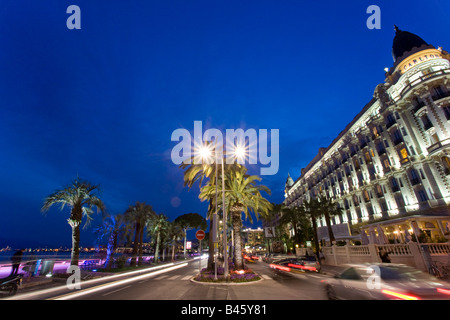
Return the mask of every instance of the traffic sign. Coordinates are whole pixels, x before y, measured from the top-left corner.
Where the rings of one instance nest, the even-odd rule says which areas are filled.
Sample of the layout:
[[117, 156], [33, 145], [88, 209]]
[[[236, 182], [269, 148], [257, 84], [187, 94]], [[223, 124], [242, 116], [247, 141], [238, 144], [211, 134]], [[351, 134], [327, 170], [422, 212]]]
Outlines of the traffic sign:
[[196, 233], [196, 239], [199, 240], [203, 240], [205, 237], [205, 231], [201, 230], [198, 230]]

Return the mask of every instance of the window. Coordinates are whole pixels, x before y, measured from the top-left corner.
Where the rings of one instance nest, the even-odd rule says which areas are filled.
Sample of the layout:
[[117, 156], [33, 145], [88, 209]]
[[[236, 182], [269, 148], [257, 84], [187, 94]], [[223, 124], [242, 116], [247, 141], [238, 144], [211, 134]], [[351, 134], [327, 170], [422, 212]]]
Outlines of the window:
[[394, 136], [393, 139], [394, 145], [398, 145], [399, 143], [403, 142], [403, 139], [400, 131], [398, 129], [394, 131], [393, 136]]
[[433, 88], [432, 93], [432, 98], [433, 100], [437, 100], [445, 97], [446, 95], [442, 87], [438, 86], [438, 87]]
[[389, 147], [388, 141], [386, 140], [384, 140], [385, 147]]
[[418, 197], [420, 202], [424, 202], [428, 200], [428, 198], [426, 192], [422, 189], [420, 190], [418, 190], [417, 195], [418, 193]]
[[421, 176], [421, 177], [424, 181], [425, 177], [424, 173], [422, 169], [419, 169]]
[[373, 134], [376, 138], [379, 134], [376, 127], [374, 127], [372, 128]]
[[450, 120], [450, 106], [445, 106], [442, 108], [443, 110], [447, 120]]
[[407, 136], [407, 134], [406, 130], [402, 125], [401, 129], [401, 133], [402, 131], [403, 136]]
[[444, 171], [446, 175], [450, 174], [450, 159], [447, 157], [443, 157], [441, 160], [442, 163], [444, 167]]
[[425, 130], [427, 130], [434, 126], [433, 125], [430, 120], [429, 118], [426, 114], [421, 117], [422, 123], [424, 127]]
[[390, 168], [390, 164], [389, 159], [385, 159], [383, 162], [383, 163], [385, 170], [389, 170]]
[[399, 187], [397, 179], [394, 176], [391, 181], [392, 190], [393, 192], [397, 192], [400, 191], [400, 187]]
[[411, 169], [410, 172], [411, 181], [412, 185], [416, 185], [420, 183], [420, 179], [416, 170], [415, 169]]
[[406, 148], [402, 148], [400, 151], [402, 159], [407, 159], [408, 157], [408, 153]]

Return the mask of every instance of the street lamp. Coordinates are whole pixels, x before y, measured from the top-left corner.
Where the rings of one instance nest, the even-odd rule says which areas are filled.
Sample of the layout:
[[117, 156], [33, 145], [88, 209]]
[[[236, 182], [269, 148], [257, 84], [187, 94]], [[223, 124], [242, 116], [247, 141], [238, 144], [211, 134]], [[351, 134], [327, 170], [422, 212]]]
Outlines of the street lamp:
[[[228, 248], [227, 237], [227, 215], [225, 201], [225, 177], [224, 166], [225, 158], [222, 153], [222, 155], [220, 159], [221, 163], [222, 179], [222, 201], [223, 223], [222, 231], [223, 233], [223, 247], [224, 269], [224, 275], [225, 279], [228, 279], [229, 275], [228, 257], [227, 246]], [[217, 147], [216, 145], [213, 149], [214, 151], [214, 161], [216, 165], [216, 208], [215, 212], [213, 216], [213, 222], [214, 230], [213, 235], [216, 233], [217, 211], [217, 193], [218, 195], [217, 187], [218, 159], [215, 151]], [[240, 146], [236, 146], [233, 151], [229, 156], [233, 156], [237, 159], [243, 161], [241, 160], [245, 159], [246, 152], [245, 148]], [[211, 150], [210, 145], [206, 146], [202, 146], [199, 151], [199, 154], [202, 158], [204, 160], [210, 161], [213, 152]], [[215, 240], [217, 238], [213, 236]], [[215, 273], [215, 279], [217, 276]]]

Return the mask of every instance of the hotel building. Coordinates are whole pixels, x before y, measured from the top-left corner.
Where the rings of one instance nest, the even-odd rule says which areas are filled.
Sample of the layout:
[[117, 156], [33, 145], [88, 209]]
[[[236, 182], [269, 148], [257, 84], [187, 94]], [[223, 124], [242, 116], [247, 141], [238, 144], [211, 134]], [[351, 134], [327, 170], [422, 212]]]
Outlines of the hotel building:
[[[343, 210], [341, 215], [332, 218], [332, 224], [337, 226], [347, 224], [352, 235], [363, 232], [376, 225], [381, 225], [388, 238], [396, 242], [405, 242], [407, 233], [418, 227], [427, 234], [430, 240], [448, 241], [450, 237], [450, 93], [450, 55], [440, 47], [436, 48], [416, 35], [396, 28], [396, 34], [393, 41], [392, 54], [395, 63], [390, 69], [386, 68], [386, 80], [375, 88], [372, 100], [365, 105], [361, 111], [332, 142], [327, 148], [320, 148], [316, 157], [302, 170], [299, 178], [294, 181], [289, 175], [285, 187], [285, 206], [296, 206], [319, 196], [327, 197], [336, 201]], [[318, 220], [320, 226], [326, 226], [324, 217]]]

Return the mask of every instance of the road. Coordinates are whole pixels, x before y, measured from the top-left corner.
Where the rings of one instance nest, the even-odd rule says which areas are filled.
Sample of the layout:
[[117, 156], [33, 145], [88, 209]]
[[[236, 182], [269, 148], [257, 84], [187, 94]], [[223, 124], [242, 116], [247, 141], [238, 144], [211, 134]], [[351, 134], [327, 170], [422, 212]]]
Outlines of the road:
[[[249, 267], [262, 276], [263, 280], [255, 283], [239, 285], [201, 284], [195, 283], [189, 280], [199, 272], [199, 259], [185, 263], [181, 263], [165, 268], [147, 272], [139, 272], [130, 276], [125, 276], [107, 279], [91, 283], [82, 283], [81, 289], [69, 290], [65, 287], [58, 290], [53, 289], [24, 294], [18, 293], [13, 299], [41, 300], [45, 299], [56, 300], [322, 300], [326, 298], [321, 281], [330, 276], [309, 272], [300, 274], [274, 270], [267, 264], [263, 262], [248, 263]], [[202, 268], [206, 263], [204, 259]]]

